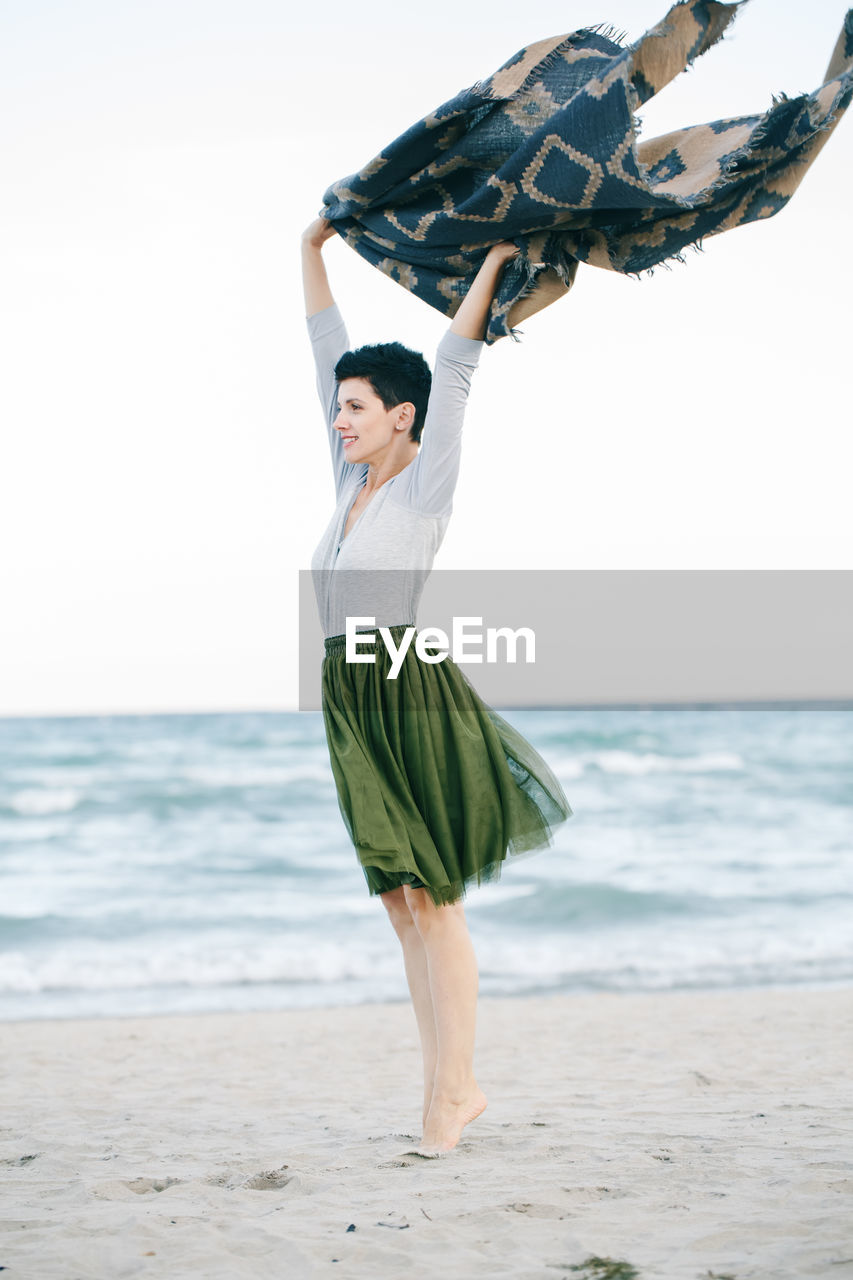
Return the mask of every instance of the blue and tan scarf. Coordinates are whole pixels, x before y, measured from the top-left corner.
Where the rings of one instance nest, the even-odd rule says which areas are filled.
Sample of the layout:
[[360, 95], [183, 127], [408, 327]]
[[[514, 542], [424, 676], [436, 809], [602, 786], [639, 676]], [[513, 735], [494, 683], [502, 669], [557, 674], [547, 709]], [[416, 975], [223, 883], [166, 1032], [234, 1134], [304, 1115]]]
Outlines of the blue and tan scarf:
[[359, 172], [330, 187], [321, 213], [362, 257], [446, 315], [453, 316], [490, 244], [511, 238], [523, 253], [506, 268], [491, 313], [486, 341], [495, 342], [525, 318], [569, 291], [580, 262], [628, 274], [650, 269], [709, 236], [776, 213], [786, 204], [853, 96], [853, 9], [848, 12], [822, 86], [812, 94], [775, 99], [769, 111], [684, 128], [640, 143], [634, 112], [720, 38], [741, 4], [683, 0], [635, 44], [623, 45], [599, 27], [544, 40], [520, 50], [487, 80], [463, 91], [402, 134]]

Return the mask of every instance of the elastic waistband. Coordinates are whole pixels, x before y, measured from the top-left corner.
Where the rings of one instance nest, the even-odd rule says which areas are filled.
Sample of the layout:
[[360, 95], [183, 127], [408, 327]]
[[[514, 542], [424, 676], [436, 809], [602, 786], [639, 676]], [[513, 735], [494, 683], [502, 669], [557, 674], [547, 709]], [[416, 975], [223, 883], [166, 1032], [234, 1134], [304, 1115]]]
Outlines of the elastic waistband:
[[[342, 634], [330, 637], [326, 637], [324, 642], [326, 654], [344, 652], [346, 645], [346, 635]], [[393, 624], [389, 630], [396, 645], [402, 637], [406, 629], [415, 625], [414, 623]], [[370, 635], [378, 632], [378, 627], [362, 631], [357, 631], [356, 635]], [[370, 652], [366, 647], [362, 652]]]

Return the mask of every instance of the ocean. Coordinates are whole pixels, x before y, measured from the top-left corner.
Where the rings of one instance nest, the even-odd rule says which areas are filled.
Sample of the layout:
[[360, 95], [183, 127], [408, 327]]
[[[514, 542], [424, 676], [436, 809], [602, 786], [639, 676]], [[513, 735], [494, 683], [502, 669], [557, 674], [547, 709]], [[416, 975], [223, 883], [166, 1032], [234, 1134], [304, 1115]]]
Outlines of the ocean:
[[[0, 719], [0, 1018], [6, 1020], [305, 1007], [407, 999], [401, 953], [380, 901], [370, 897], [339, 814], [320, 714], [305, 712], [21, 718]], [[470, 889], [465, 910], [479, 960], [482, 995], [845, 984], [853, 980], [853, 707], [731, 707], [627, 707], [501, 711], [538, 747], [562, 782], [575, 814], [555, 832], [554, 846], [506, 865], [500, 883]]]

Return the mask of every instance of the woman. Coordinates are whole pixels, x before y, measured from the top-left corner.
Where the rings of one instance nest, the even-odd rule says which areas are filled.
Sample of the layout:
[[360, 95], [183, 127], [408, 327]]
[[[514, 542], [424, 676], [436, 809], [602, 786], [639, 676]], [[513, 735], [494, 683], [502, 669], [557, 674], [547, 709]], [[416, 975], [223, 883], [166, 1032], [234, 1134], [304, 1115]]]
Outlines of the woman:
[[437, 664], [421, 661], [410, 645], [396, 679], [388, 679], [389, 657], [377, 644], [373, 663], [347, 662], [344, 635], [347, 617], [372, 617], [398, 644], [405, 627], [413, 625], [419, 596], [448, 523], [459, 464], [461, 429], [470, 381], [483, 344], [489, 308], [504, 266], [519, 250], [509, 242], [490, 248], [438, 349], [433, 378], [422, 356], [395, 343], [349, 351], [346, 330], [330, 290], [321, 249], [335, 230], [320, 217], [303, 234], [303, 276], [307, 318], [329, 436], [338, 507], [311, 561], [326, 641], [323, 665], [323, 713], [341, 812], [360, 859], [371, 894], [379, 894], [402, 945], [406, 974], [418, 1025], [424, 1064], [423, 1136], [419, 1154], [437, 1156], [455, 1147], [465, 1126], [483, 1112], [487, 1102], [475, 1079], [473, 1063], [478, 971], [461, 901], [467, 885], [498, 877], [505, 856], [549, 844], [551, 826], [572, 814], [559, 783], [529, 743], [481, 700], [450, 657]]

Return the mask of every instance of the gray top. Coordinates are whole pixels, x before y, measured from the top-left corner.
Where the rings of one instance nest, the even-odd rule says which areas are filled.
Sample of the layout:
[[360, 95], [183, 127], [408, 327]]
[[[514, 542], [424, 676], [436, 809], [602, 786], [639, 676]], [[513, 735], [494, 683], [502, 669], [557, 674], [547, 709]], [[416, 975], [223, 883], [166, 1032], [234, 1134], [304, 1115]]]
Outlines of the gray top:
[[314, 353], [318, 391], [325, 412], [337, 500], [336, 510], [312, 557], [311, 568], [324, 636], [342, 635], [348, 616], [375, 617], [377, 626], [415, 623], [418, 602], [452, 512], [452, 499], [459, 471], [463, 419], [472, 375], [484, 343], [447, 331], [438, 346], [429, 401], [418, 455], [401, 471], [378, 488], [344, 539], [343, 530], [350, 510], [367, 477], [368, 463], [348, 463], [339, 433], [332, 425], [338, 414], [335, 364], [349, 346], [347, 331], [336, 304], [308, 318], [308, 328]]

